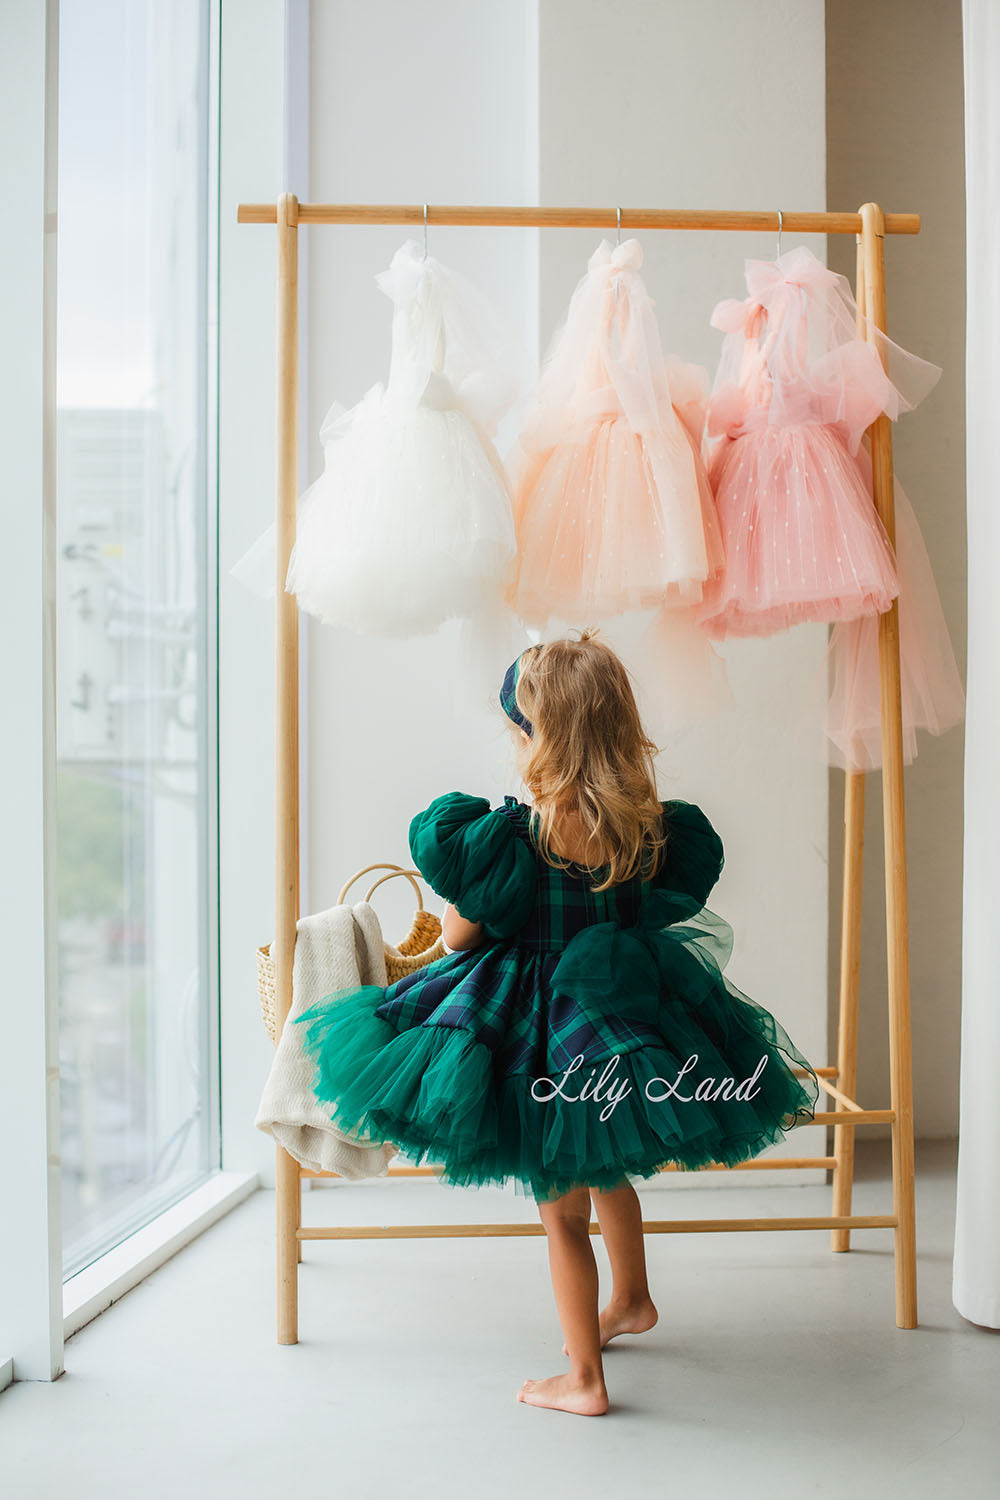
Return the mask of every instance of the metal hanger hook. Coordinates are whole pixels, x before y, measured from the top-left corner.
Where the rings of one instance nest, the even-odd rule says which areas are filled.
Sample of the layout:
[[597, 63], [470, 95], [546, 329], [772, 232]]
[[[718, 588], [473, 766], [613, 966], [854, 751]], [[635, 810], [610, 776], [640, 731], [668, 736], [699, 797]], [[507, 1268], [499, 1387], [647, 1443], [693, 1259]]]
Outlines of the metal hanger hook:
[[777, 239], [776, 258], [780, 258], [781, 252], [781, 242], [783, 223], [783, 215], [780, 209], [777, 211], [778, 219], [778, 230]]
[[[614, 305], [617, 307], [619, 295], [619, 275], [617, 274], [613, 277]], [[621, 246], [621, 209], [619, 205], [617, 209], [617, 246]]]
[[425, 261], [428, 257], [428, 205], [425, 201], [423, 205], [423, 258]]

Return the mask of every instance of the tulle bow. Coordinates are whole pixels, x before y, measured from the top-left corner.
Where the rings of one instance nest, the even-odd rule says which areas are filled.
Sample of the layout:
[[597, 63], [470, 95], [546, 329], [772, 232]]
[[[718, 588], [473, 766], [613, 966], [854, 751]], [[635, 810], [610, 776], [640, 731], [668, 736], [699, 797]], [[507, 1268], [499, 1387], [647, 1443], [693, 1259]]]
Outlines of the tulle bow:
[[552, 975], [553, 994], [572, 997], [597, 1025], [611, 1013], [641, 1024], [655, 1025], [665, 994], [694, 1007], [722, 983], [722, 973], [732, 953], [733, 933], [730, 924], [686, 892], [658, 890], [647, 895], [637, 924], [627, 928], [610, 921], [588, 927], [569, 942]]
[[632, 238], [616, 246], [603, 239], [588, 261], [587, 272], [574, 290], [563, 327], [553, 340], [536, 393], [535, 408], [522, 430], [522, 444], [541, 451], [561, 437], [569, 412], [583, 423], [606, 410], [610, 401], [619, 408], [636, 434], [659, 431], [678, 441], [678, 463], [694, 462], [679, 445], [680, 429], [670, 401], [670, 382], [660, 343], [651, 298], [639, 270], [644, 258], [639, 240]]
[[465, 278], [425, 253], [412, 238], [398, 247], [388, 268], [375, 277], [377, 285], [393, 303], [392, 359], [386, 394], [406, 408], [421, 400], [439, 407], [457, 406], [488, 434], [494, 433], [502, 417], [527, 383], [527, 361], [523, 350], [489, 302]]
[[763, 304], [751, 297], [744, 299], [725, 299], [716, 305], [710, 320], [712, 326], [726, 333], [742, 333], [746, 339], [758, 338], [762, 326], [765, 312]]
[[605, 267], [614, 272], [637, 270], [643, 265], [644, 255], [640, 242], [635, 238], [631, 238], [613, 247], [608, 240], [603, 240], [589, 259], [588, 270], [595, 271]]
[[806, 290], [834, 287], [841, 278], [825, 266], [803, 245], [772, 261], [750, 260], [746, 266], [746, 285], [751, 298], [767, 306], [781, 287], [788, 286]]
[[[900, 348], [861, 318], [848, 279], [827, 267], [806, 246], [799, 246], [774, 261], [748, 260], [744, 269], [749, 297], [743, 302], [720, 303], [713, 318], [714, 325], [735, 336], [723, 353], [716, 379], [717, 393], [732, 383], [745, 388], [749, 404], [760, 409], [769, 425], [784, 426], [810, 420], [838, 426], [851, 452], [856, 452], [863, 432], [881, 409], [894, 420], [922, 400], [940, 375], [940, 369]], [[742, 331], [746, 346], [760, 343], [759, 356], [750, 355], [738, 337]], [[768, 383], [761, 383], [758, 362], [765, 363]], [[754, 308], [765, 309], [755, 320]]]
[[430, 258], [423, 258], [416, 240], [406, 240], [395, 252], [388, 268], [374, 276], [377, 286], [395, 303], [405, 303], [414, 295], [421, 281], [425, 279], [433, 264]]

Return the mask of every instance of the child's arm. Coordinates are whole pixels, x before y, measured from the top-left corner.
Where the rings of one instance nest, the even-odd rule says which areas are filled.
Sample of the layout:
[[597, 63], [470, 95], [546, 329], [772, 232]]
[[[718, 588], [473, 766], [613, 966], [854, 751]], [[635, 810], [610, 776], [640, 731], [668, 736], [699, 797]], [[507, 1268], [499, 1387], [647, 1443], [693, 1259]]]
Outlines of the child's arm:
[[471, 922], [461, 917], [456, 908], [450, 904], [445, 906], [442, 918], [442, 933], [446, 947], [453, 951], [463, 951], [477, 948], [483, 940], [484, 928], [482, 922]]

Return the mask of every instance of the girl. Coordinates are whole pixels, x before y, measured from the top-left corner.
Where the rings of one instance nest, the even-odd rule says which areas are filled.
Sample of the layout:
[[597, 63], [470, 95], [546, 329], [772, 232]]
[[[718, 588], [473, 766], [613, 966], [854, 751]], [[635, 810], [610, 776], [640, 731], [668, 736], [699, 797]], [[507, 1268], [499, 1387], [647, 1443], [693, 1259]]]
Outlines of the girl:
[[[445, 958], [383, 989], [369, 986], [327, 997], [298, 1018], [317, 1066], [315, 1090], [341, 1129], [398, 1146], [405, 1157], [435, 1162], [444, 1180], [454, 1185], [513, 1184], [536, 1199], [543, 1224], [569, 1372], [521, 1385], [519, 1402], [597, 1416], [609, 1407], [600, 1349], [615, 1336], [650, 1329], [658, 1316], [647, 1286], [641, 1208], [629, 1177], [649, 1178], [670, 1162], [689, 1169], [748, 1160], [779, 1139], [790, 1125], [812, 1116], [818, 1092], [814, 1072], [773, 1017], [724, 978], [733, 930], [704, 906], [723, 866], [723, 845], [706, 816], [692, 802], [657, 800], [652, 744], [643, 731], [627, 672], [610, 648], [587, 632], [526, 650], [507, 672], [499, 699], [517, 734], [520, 769], [532, 803], [507, 796], [501, 808], [458, 791], [439, 797], [410, 823], [410, 847], [416, 866], [444, 901]], [[589, 1230], [592, 1201], [614, 1274], [611, 1299], [598, 1314], [598, 1275]]]

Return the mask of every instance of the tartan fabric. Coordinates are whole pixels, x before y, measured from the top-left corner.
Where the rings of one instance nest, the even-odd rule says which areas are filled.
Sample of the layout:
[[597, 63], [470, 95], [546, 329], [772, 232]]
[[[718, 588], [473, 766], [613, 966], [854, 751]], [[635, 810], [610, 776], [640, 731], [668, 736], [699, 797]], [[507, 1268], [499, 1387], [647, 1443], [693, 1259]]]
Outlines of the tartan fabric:
[[[419, 1025], [463, 1029], [492, 1050], [496, 1071], [505, 1076], [522, 1073], [539, 1075], [562, 1071], [581, 1053], [588, 1065], [658, 1042], [658, 1034], [651, 1026], [629, 1015], [628, 994], [618, 997], [618, 1003], [596, 1017], [570, 996], [553, 994], [551, 979], [559, 959], [574, 937], [598, 923], [629, 929], [638, 921], [646, 891], [665, 882], [684, 890], [684, 872], [678, 865], [684, 849], [663, 864], [660, 877], [644, 883], [637, 878], [597, 893], [590, 887], [593, 878], [576, 865], [564, 870], [552, 867], [538, 854], [530, 827], [530, 809], [511, 795], [491, 816], [507, 819], [514, 835], [530, 849], [535, 865], [535, 904], [529, 919], [510, 940], [492, 941], [476, 950], [451, 954], [389, 986], [376, 1013], [400, 1032]], [[665, 819], [679, 808], [699, 817], [710, 830], [704, 815], [689, 803], [664, 803]], [[722, 867], [721, 842], [715, 875]]]

